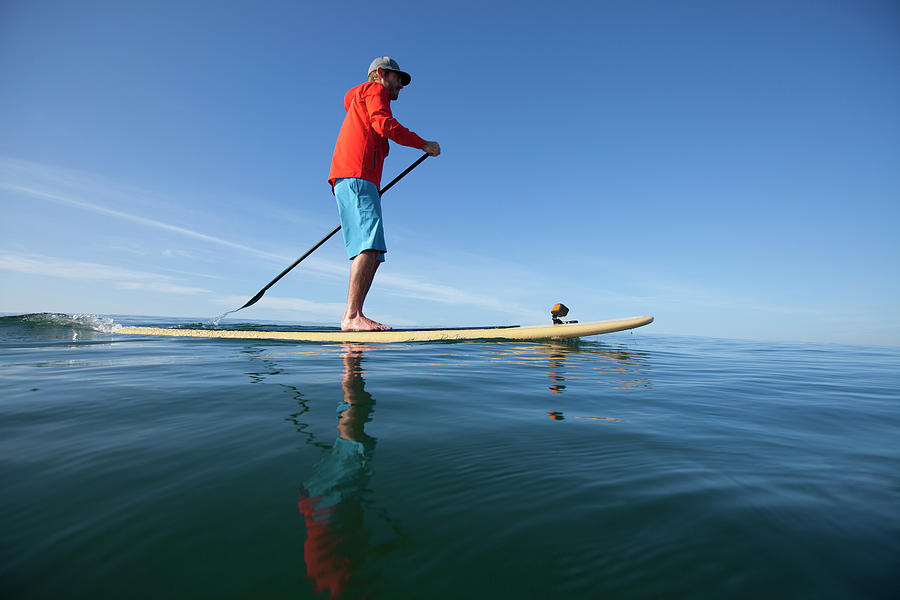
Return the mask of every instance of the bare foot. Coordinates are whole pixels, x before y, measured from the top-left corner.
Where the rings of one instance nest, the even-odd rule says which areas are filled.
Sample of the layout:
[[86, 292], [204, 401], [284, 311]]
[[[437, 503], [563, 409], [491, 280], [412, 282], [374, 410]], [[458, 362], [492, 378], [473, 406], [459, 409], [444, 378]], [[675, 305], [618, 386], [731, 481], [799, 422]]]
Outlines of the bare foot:
[[342, 319], [341, 326], [342, 331], [382, 331], [392, 329], [389, 326], [379, 323], [361, 315], [361, 316], [351, 319]]

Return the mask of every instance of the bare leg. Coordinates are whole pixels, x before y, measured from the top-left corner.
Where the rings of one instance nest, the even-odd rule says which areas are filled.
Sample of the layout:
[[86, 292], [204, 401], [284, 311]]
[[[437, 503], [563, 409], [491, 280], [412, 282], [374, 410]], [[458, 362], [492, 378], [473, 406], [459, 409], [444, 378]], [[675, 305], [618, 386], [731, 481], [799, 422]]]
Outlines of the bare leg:
[[353, 260], [351, 264], [349, 289], [346, 309], [341, 322], [341, 329], [345, 331], [357, 331], [386, 330], [391, 328], [369, 319], [363, 315], [363, 304], [370, 287], [379, 264], [378, 257], [379, 252], [374, 250], [366, 250], [357, 255]]

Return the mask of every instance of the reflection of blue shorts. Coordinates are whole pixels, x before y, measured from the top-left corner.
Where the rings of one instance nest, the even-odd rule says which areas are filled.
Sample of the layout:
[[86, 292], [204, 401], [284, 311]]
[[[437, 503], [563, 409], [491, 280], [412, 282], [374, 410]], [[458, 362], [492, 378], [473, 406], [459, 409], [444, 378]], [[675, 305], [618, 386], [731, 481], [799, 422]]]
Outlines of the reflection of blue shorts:
[[378, 260], [384, 262], [384, 254], [387, 250], [384, 237], [380, 196], [376, 185], [368, 180], [357, 178], [342, 178], [335, 181], [334, 192], [338, 207], [344, 241], [348, 256], [351, 260], [364, 250], [379, 250]]

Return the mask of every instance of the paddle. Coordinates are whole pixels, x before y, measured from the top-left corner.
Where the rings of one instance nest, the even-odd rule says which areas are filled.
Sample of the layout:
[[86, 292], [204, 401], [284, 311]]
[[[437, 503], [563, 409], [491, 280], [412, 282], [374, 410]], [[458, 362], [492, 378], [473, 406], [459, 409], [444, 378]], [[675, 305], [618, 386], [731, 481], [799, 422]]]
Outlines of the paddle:
[[[325, 236], [305, 253], [273, 279], [245, 304], [237, 310], [249, 307], [261, 299], [265, 292], [295, 267], [323, 244], [341, 229], [339, 225]], [[382, 195], [406, 175], [425, 160], [430, 155], [425, 153], [378, 192]]]

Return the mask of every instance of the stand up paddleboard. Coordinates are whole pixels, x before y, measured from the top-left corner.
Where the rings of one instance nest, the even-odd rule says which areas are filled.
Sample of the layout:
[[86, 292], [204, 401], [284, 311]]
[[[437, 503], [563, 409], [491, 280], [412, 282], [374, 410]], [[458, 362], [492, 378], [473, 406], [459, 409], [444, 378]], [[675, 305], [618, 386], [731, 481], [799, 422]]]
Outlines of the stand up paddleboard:
[[[284, 340], [303, 342], [333, 342], [384, 343], [459, 340], [526, 340], [575, 338], [626, 330], [647, 325], [653, 321], [653, 316], [643, 316], [587, 323], [563, 322], [554, 314], [554, 323], [550, 325], [528, 326], [507, 326], [476, 328], [427, 329], [397, 329], [385, 331], [354, 332], [333, 330], [329, 331], [304, 330], [288, 331], [173, 329], [138, 327], [124, 327], [117, 330], [117, 334], [214, 338]], [[566, 316], [564, 311], [558, 316]]]

